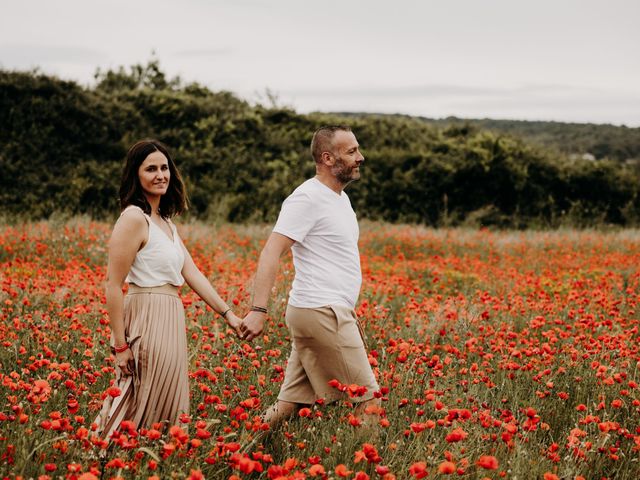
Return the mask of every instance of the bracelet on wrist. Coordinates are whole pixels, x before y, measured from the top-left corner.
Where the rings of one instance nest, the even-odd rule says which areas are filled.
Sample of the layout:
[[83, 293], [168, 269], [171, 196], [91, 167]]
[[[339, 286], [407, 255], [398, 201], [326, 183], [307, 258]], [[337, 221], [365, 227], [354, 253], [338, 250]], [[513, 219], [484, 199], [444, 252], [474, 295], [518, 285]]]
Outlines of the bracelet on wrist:
[[114, 346], [114, 351], [117, 353], [121, 353], [129, 349], [129, 347], [128, 343], [125, 343], [125, 344], [118, 346]]
[[260, 312], [266, 314], [268, 313], [267, 309], [265, 307], [255, 306], [256, 305], [252, 306], [250, 310], [253, 311]]
[[225, 319], [226, 319], [226, 315], [233, 309], [229, 308], [224, 311], [225, 312], [220, 313], [220, 316]]

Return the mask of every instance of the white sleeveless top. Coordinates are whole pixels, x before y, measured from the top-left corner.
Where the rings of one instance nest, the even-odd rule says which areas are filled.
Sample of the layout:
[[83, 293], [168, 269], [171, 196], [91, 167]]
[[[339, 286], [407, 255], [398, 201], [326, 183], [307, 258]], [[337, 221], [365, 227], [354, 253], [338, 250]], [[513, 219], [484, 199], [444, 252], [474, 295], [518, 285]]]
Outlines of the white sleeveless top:
[[168, 221], [174, 238], [170, 239], [164, 231], [152, 221], [150, 217], [139, 207], [130, 204], [122, 213], [131, 208], [137, 209], [144, 215], [148, 225], [148, 239], [144, 247], [138, 251], [125, 282], [144, 287], [154, 287], [169, 284], [176, 286], [184, 285], [184, 279], [181, 273], [185, 258], [180, 239], [175, 226], [172, 222]]

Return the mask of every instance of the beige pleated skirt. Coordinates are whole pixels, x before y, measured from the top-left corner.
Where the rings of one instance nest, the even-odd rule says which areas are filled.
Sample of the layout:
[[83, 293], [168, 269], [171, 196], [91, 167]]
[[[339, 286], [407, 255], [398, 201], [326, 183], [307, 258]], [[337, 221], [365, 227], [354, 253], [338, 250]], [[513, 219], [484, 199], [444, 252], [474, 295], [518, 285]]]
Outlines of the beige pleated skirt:
[[103, 438], [109, 438], [123, 420], [132, 421], [137, 428], [150, 428], [154, 423], [161, 422], [170, 425], [178, 424], [180, 415], [189, 413], [189, 397], [187, 347], [184, 308], [176, 286], [166, 285], [158, 287], [144, 288], [131, 284], [124, 301], [124, 315], [125, 335], [133, 354], [135, 363], [133, 376], [121, 376], [118, 368], [115, 385], [122, 393], [116, 397], [107, 396], [96, 420], [99, 435]]

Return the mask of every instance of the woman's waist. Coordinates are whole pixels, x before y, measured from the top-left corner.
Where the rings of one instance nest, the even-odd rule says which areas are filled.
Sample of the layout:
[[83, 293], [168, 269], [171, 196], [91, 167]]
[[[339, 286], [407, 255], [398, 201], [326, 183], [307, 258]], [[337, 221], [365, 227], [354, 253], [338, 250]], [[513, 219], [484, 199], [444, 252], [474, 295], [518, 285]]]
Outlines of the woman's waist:
[[179, 295], [179, 287], [171, 284], [165, 284], [157, 286], [144, 287], [133, 283], [130, 283], [128, 288], [127, 295], [148, 294], [157, 294], [170, 295], [178, 297]]

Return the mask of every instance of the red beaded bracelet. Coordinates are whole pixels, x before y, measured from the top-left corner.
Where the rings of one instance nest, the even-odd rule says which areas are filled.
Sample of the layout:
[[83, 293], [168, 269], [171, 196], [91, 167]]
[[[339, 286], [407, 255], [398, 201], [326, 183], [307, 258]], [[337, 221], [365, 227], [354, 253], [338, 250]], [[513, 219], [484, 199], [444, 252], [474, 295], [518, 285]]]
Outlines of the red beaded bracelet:
[[119, 346], [115, 346], [114, 349], [116, 353], [121, 353], [129, 349], [129, 345], [126, 343], [123, 345]]

